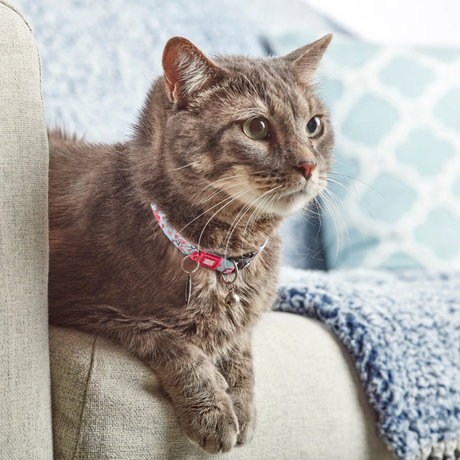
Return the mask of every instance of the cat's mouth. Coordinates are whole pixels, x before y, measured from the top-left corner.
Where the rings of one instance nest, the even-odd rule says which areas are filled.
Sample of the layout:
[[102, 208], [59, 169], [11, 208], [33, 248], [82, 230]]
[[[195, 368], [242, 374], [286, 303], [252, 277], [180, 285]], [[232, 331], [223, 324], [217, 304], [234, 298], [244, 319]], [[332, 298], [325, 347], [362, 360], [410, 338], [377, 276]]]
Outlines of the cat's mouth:
[[302, 188], [295, 190], [291, 190], [281, 194], [278, 198], [271, 203], [270, 210], [272, 212], [280, 215], [287, 216], [301, 210], [325, 188], [316, 183], [307, 183]]

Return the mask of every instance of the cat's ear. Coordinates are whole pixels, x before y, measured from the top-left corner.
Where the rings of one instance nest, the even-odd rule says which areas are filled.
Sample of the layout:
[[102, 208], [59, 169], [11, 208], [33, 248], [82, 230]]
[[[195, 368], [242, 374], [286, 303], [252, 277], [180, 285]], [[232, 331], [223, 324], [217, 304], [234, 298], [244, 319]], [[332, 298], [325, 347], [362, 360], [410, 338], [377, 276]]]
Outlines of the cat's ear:
[[323, 56], [331, 41], [333, 36], [331, 33], [310, 44], [300, 48], [285, 56], [282, 58], [291, 62], [297, 78], [304, 84], [310, 84]]
[[186, 105], [188, 100], [197, 93], [211, 87], [224, 77], [225, 71], [218, 66], [191, 42], [185, 38], [179, 37], [174, 37], [167, 42], [164, 50], [162, 62], [168, 98], [180, 106]]

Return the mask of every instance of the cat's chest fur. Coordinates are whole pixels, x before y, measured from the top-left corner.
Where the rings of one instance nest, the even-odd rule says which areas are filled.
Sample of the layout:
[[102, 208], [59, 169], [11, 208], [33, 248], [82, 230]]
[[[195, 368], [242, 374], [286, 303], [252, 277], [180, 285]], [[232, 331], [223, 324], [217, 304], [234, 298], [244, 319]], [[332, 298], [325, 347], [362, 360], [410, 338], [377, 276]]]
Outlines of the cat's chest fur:
[[[261, 253], [250, 265], [239, 272], [234, 288], [240, 299], [238, 305], [228, 305], [225, 300], [229, 292], [228, 287], [222, 283], [221, 276], [214, 272], [204, 271], [193, 281], [194, 289], [194, 299], [181, 316], [182, 320], [192, 328], [191, 339], [206, 350], [209, 355], [225, 351], [228, 346], [239, 340], [240, 335], [246, 335], [248, 330], [252, 329], [261, 314], [270, 310], [276, 298], [276, 282], [278, 274], [278, 268], [274, 263], [274, 254], [266, 254], [264, 258]], [[267, 252], [272, 250], [278, 242], [274, 242]]]
[[[280, 240], [276, 232], [270, 236], [266, 246], [250, 265], [239, 271], [234, 288], [242, 302], [233, 308], [224, 302], [229, 291], [220, 272], [202, 267], [191, 275], [192, 286], [190, 304], [186, 305], [185, 295], [187, 275], [182, 268], [184, 256], [163, 233], [148, 203], [142, 205], [130, 196], [131, 184], [123, 166], [124, 149], [90, 145], [60, 138], [59, 133], [50, 133], [50, 278], [49, 299], [50, 321], [54, 324], [77, 327], [93, 332], [109, 334], [112, 328], [121, 331], [127, 327], [147, 330], [150, 325], [167, 328], [182, 335], [214, 357], [222, 353], [250, 329], [263, 312], [269, 310], [275, 299]], [[188, 261], [185, 268], [194, 269], [194, 262]], [[98, 165], [90, 160], [99, 154]], [[180, 213], [179, 201], [175, 212]]]

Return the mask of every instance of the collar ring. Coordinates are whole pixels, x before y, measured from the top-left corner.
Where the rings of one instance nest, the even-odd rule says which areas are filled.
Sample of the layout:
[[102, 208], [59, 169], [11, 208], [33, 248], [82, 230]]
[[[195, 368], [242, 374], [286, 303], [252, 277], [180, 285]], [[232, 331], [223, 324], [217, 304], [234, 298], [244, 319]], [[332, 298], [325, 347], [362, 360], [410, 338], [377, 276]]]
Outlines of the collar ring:
[[196, 265], [196, 267], [192, 270], [186, 270], [184, 266], [186, 260], [188, 259], [192, 260], [194, 259], [191, 259], [190, 255], [186, 255], [183, 259], [181, 265], [182, 270], [186, 273], [190, 273], [188, 274], [194, 273], [199, 269], [200, 265], [199, 261], [197, 260], [195, 261]]
[[226, 280], [224, 276], [224, 273], [222, 273], [222, 281], [227, 285], [231, 287], [233, 285], [234, 285], [238, 277], [239, 272], [237, 263], [233, 260], [230, 261], [232, 262], [234, 267], [234, 271], [230, 274], [233, 274], [234, 276], [233, 280], [229, 281]]

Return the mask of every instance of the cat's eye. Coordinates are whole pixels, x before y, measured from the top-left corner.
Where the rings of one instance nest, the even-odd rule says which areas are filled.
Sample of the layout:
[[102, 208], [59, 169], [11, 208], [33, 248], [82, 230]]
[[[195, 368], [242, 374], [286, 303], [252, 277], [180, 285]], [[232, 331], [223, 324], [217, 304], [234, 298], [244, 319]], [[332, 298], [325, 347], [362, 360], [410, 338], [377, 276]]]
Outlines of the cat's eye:
[[266, 119], [259, 117], [255, 117], [247, 120], [243, 123], [243, 132], [250, 138], [258, 140], [266, 138], [269, 133], [268, 126], [268, 122]]
[[320, 134], [322, 129], [322, 125], [321, 118], [317, 116], [311, 118], [307, 124], [306, 127], [307, 136], [310, 137], [314, 137]]

